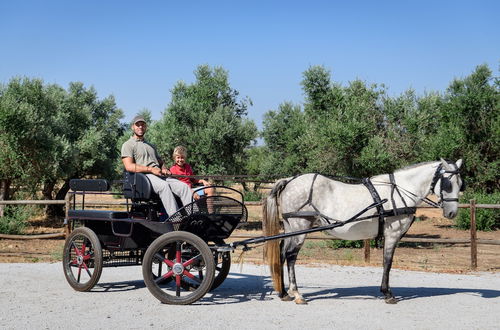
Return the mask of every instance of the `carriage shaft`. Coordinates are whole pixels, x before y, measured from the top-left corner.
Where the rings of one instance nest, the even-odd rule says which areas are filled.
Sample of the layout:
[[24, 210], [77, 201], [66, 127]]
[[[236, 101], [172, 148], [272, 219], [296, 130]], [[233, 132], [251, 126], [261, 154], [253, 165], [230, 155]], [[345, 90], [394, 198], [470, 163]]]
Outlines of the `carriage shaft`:
[[372, 203], [369, 206], [362, 210], [352, 217], [344, 221], [340, 222], [333, 223], [329, 225], [318, 227], [297, 231], [269, 236], [263, 236], [240, 241], [233, 242], [220, 247], [222, 248], [226, 247], [235, 248], [239, 246], [243, 246], [247, 247], [248, 244], [254, 244], [266, 242], [270, 240], [281, 239], [289, 237], [301, 235], [316, 232], [323, 231], [339, 227], [351, 222], [359, 221], [375, 217], [378, 217], [378, 214], [370, 216], [364, 217], [359, 217], [364, 213], [373, 208], [383, 204], [388, 200], [384, 199], [379, 202]]

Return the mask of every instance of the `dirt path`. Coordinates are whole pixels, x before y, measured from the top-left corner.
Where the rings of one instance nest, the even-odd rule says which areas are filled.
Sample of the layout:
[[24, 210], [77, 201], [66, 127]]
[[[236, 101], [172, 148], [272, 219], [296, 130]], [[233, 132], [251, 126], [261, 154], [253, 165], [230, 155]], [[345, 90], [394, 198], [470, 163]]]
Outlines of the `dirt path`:
[[443, 274], [394, 270], [391, 275], [391, 282], [395, 295], [401, 300], [395, 305], [388, 305], [380, 298], [379, 287], [381, 276], [381, 268], [344, 266], [312, 267], [299, 266], [297, 275], [300, 288], [310, 304], [303, 306], [281, 301], [272, 291], [267, 267], [249, 264], [234, 265], [229, 276], [221, 286], [194, 305], [182, 306], [163, 305], [152, 296], [143, 284], [140, 267], [105, 268], [100, 283], [89, 293], [74, 292], [65, 281], [60, 263], [12, 264], [0, 264], [0, 277], [2, 281], [0, 288], [0, 329], [102, 329], [111, 328], [134, 329], [154, 328], [255, 329], [274, 329], [278, 328], [297, 329], [324, 329], [328, 328], [345, 329], [432, 329], [439, 328], [462, 329], [498, 329], [498, 311], [500, 307], [500, 273], [477, 273], [473, 275], [455, 274]]

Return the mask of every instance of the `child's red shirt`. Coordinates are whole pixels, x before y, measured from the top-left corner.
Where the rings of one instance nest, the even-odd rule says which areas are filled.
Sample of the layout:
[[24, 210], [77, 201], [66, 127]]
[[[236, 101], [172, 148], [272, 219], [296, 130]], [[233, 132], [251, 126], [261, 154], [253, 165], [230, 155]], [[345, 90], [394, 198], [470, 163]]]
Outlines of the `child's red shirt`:
[[[193, 175], [193, 171], [191, 167], [188, 163], [185, 163], [183, 167], [179, 166], [180, 165], [175, 164], [170, 168], [170, 172], [175, 175], [184, 175], [189, 176]], [[192, 184], [198, 183], [198, 180], [194, 178], [180, 177], [176, 178], [192, 187]]]

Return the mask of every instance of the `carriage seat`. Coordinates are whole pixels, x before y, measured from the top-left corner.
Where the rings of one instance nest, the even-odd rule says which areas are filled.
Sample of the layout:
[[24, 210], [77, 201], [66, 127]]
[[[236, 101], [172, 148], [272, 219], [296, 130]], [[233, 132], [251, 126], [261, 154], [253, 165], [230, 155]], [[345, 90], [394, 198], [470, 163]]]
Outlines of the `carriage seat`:
[[154, 191], [151, 183], [147, 176], [143, 173], [134, 173], [125, 171], [124, 174], [123, 192], [125, 197], [133, 200], [134, 201], [144, 201], [159, 200], [159, 197]]
[[[160, 198], [158, 194], [154, 192], [152, 185], [148, 177], [143, 173], [136, 173], [124, 171], [124, 184], [123, 189], [124, 197], [131, 199], [134, 201], [156, 201], [161, 202]], [[182, 208], [183, 204], [179, 196], [173, 194], [178, 206]]]

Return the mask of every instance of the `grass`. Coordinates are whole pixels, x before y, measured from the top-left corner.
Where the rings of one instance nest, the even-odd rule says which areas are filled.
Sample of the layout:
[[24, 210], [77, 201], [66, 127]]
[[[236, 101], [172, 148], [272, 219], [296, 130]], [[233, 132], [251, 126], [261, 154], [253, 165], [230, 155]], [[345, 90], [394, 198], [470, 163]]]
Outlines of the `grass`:
[[62, 261], [63, 255], [63, 244], [62, 242], [59, 248], [52, 250], [50, 254], [51, 258], [55, 260], [56, 261]]
[[23, 234], [25, 228], [27, 227], [29, 218], [31, 217], [33, 208], [29, 206], [24, 206], [6, 205], [4, 212], [5, 212], [4, 216], [0, 218], [0, 233], [7, 234]]

